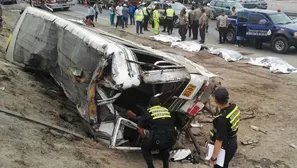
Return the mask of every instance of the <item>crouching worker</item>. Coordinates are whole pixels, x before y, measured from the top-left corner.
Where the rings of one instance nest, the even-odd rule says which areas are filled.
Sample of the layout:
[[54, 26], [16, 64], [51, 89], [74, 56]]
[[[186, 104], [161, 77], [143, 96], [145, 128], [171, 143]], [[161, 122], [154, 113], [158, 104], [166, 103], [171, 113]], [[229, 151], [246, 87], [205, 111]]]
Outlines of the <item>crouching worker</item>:
[[92, 20], [91, 21], [91, 17], [87, 16], [85, 20], [84, 19], [84, 23], [88, 26], [93, 27], [95, 27], [95, 26]]
[[138, 123], [139, 129], [138, 127], [138, 132], [141, 137], [143, 137], [143, 141], [141, 147], [143, 156], [147, 164], [147, 168], [154, 168], [152, 156], [151, 152], [154, 150], [159, 150], [163, 163], [163, 168], [169, 168], [169, 151], [174, 143], [174, 131], [173, 122], [170, 113], [167, 108], [161, 106], [158, 98], [154, 97], [150, 98], [149, 107], [146, 112], [144, 112], [140, 119]]

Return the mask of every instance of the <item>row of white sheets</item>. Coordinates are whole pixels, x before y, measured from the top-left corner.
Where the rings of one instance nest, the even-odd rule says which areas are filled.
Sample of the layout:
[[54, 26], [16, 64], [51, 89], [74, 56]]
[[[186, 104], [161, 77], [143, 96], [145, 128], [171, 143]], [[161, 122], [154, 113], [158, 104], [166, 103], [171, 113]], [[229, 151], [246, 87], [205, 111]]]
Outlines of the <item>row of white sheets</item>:
[[[297, 69], [282, 59], [277, 57], [267, 57], [249, 58], [244, 56], [239, 52], [232, 50], [223, 48], [219, 48], [215, 49], [211, 48], [207, 50], [210, 54], [216, 55], [222, 57], [225, 61], [230, 62], [238, 61], [244, 59], [250, 60], [246, 63], [253, 65], [260, 66], [270, 69], [271, 73], [282, 73], [286, 74], [291, 73], [296, 73]], [[198, 43], [195, 41], [180, 41], [180, 38], [172, 36], [159, 34], [160, 35], [151, 36], [154, 40], [159, 41], [170, 43], [172, 48], [180, 48], [187, 51], [194, 52], [198, 52], [202, 49], [202, 45]]]

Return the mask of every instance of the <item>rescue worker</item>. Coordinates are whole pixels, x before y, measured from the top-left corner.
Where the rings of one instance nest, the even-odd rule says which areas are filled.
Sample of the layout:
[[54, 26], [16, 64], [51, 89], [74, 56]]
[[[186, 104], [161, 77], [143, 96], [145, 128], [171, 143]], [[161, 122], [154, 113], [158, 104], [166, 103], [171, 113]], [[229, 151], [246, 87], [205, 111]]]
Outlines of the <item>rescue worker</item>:
[[193, 36], [192, 40], [197, 40], [198, 38], [199, 21], [199, 20], [201, 16], [201, 9], [198, 7], [194, 10], [193, 15], [193, 24], [192, 28]]
[[186, 15], [186, 10], [187, 9], [183, 8], [180, 13], [178, 17], [180, 18], [178, 18], [179, 20], [179, 33], [181, 37], [181, 41], [184, 41], [186, 39], [186, 35], [187, 29], [188, 19]]
[[231, 12], [231, 16], [236, 16], [237, 14], [236, 8], [237, 7], [233, 6]]
[[[212, 12], [211, 8], [207, 6], [203, 7], [203, 8], [205, 11], [205, 13], [208, 18], [208, 19], [212, 18], [213, 13]], [[208, 23], [207, 21], [206, 29], [206, 33], [208, 33], [208, 26], [209, 28]]]
[[168, 35], [172, 34], [173, 28], [173, 23], [174, 19], [173, 19], [175, 15], [175, 12], [172, 8], [170, 4], [169, 3], [168, 7], [165, 12], [165, 17], [166, 15], [164, 29], [162, 32], [165, 32], [166, 26], [167, 24], [167, 29]]
[[153, 16], [154, 28], [154, 35], [158, 35], [159, 33], [159, 15], [158, 6], [155, 6], [155, 8], [153, 12]]
[[[163, 163], [163, 168], [169, 168], [169, 151], [174, 143], [174, 127], [173, 122], [171, 118], [171, 115], [167, 108], [161, 106], [160, 101], [157, 97], [150, 98], [149, 105], [150, 107], [143, 114], [140, 119], [138, 123], [138, 132], [140, 136], [144, 138], [141, 146], [142, 154], [147, 164], [148, 168], [154, 168], [151, 151], [153, 150], [159, 150]], [[148, 132], [143, 129], [150, 130], [149, 134], [148, 136]]]
[[148, 6], [144, 3], [143, 2], [144, 8], [143, 6], [142, 10], [144, 17], [144, 24], [143, 25], [144, 31], [148, 31], [148, 22], [150, 17], [149, 14], [147, 7]]
[[214, 120], [213, 121], [213, 128], [210, 132], [210, 139], [214, 145], [214, 150], [211, 158], [209, 162], [214, 165], [214, 168], [219, 168], [221, 167], [215, 164], [218, 156], [221, 149], [224, 149], [226, 153], [225, 154], [225, 159], [223, 168], [228, 168], [229, 163], [233, 157], [237, 150], [237, 135], [240, 118], [240, 111], [237, 105], [230, 103], [229, 102], [229, 94], [226, 88], [218, 88], [213, 94], [214, 101], [216, 104], [219, 110]]
[[138, 34], [140, 34], [138, 33], [143, 34], [142, 30], [142, 26], [144, 17], [143, 13], [141, 9], [141, 8], [140, 4], [138, 7], [137, 5], [137, 8], [135, 12], [136, 26], [136, 33]]
[[188, 12], [188, 25], [189, 37], [191, 37], [192, 28], [193, 24], [193, 17], [194, 9], [195, 9], [193, 5], [191, 8], [191, 11]]
[[202, 45], [205, 41], [206, 26], [208, 25], [208, 18], [205, 12], [205, 9], [201, 9], [202, 14], [199, 21], [200, 25], [199, 26], [200, 38], [201, 38], [200, 42]]

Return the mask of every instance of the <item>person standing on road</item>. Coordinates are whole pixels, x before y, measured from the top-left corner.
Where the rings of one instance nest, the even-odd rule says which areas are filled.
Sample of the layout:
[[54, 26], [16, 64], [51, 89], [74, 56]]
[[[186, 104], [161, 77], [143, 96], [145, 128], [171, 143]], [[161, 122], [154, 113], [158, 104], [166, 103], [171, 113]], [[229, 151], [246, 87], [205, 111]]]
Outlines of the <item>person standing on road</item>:
[[122, 25], [122, 29], [124, 29], [124, 27], [122, 15], [122, 8], [123, 10], [122, 5], [120, 2], [116, 8], [115, 13], [117, 17], [116, 24], [116, 29], [118, 25], [121, 24]]
[[195, 9], [192, 5], [191, 9], [192, 10], [188, 12], [188, 25], [189, 37], [191, 37], [191, 35], [193, 24], [193, 17], [194, 9]]
[[141, 9], [141, 6], [139, 5], [136, 10], [135, 12], [136, 26], [136, 33], [138, 34], [140, 34], [138, 33], [143, 34], [142, 29], [143, 21], [144, 17], [143, 13]]
[[154, 35], [158, 35], [159, 33], [159, 15], [158, 6], [155, 6], [155, 8], [153, 12], [153, 16], [154, 28]]
[[131, 26], [132, 24], [135, 25], [135, 17], [134, 19], [135, 8], [132, 3], [130, 3], [129, 8], [130, 23]]
[[[208, 19], [212, 18], [213, 13], [212, 12], [211, 8], [207, 6], [203, 7], [203, 8], [205, 11], [206, 15], [208, 18]], [[208, 23], [207, 21], [206, 29], [206, 33], [208, 33], [208, 26], [209, 28]]]
[[149, 13], [147, 8], [147, 4], [143, 3], [144, 7], [142, 9], [144, 16], [144, 26], [143, 24], [144, 31], [148, 31], [148, 27], [149, 17], [150, 19]]
[[165, 17], [163, 24], [163, 28], [164, 27], [162, 32], [165, 32], [166, 30], [167, 27], [167, 32], [168, 32], [168, 26], [167, 26], [168, 24], [167, 18], [166, 15], [166, 11], [168, 8], [167, 6], [164, 13]]
[[201, 9], [198, 7], [194, 10], [193, 15], [193, 27], [192, 25], [193, 36], [192, 40], [198, 40], [198, 34], [199, 24], [199, 20], [201, 16]]
[[97, 22], [97, 20], [99, 12], [99, 6], [98, 1], [95, 3], [94, 3], [93, 7], [95, 11], [95, 22]]
[[181, 41], [185, 41], [186, 37], [187, 27], [188, 21], [187, 23], [188, 19], [186, 15], [186, 10], [187, 9], [183, 8], [180, 13], [178, 17], [180, 18], [178, 18], [179, 20], [179, 34], [181, 37]]
[[[167, 29], [168, 35], [171, 35], [173, 30], [173, 24], [174, 20], [175, 12], [172, 8], [170, 4], [169, 3], [168, 7], [165, 12], [166, 20], [165, 20], [167, 23]], [[164, 29], [163, 32], [165, 32], [166, 27], [164, 25]]]
[[237, 14], [236, 8], [237, 7], [233, 6], [231, 11], [231, 15], [234, 16], [238, 15]]
[[94, 22], [94, 18], [95, 14], [96, 13], [94, 8], [91, 6], [88, 7], [88, 12], [87, 16], [93, 21], [91, 22]]
[[238, 147], [237, 142], [237, 135], [240, 119], [240, 111], [237, 105], [229, 103], [229, 94], [226, 88], [219, 88], [213, 92], [214, 103], [215, 102], [219, 110], [216, 115], [215, 119], [213, 121], [213, 128], [210, 132], [210, 141], [214, 146], [214, 150], [211, 158], [209, 162], [214, 165], [214, 168], [222, 168], [216, 164], [217, 158], [221, 149], [225, 149], [225, 159], [223, 168], [228, 168], [229, 163], [232, 159], [236, 152]]
[[113, 25], [114, 25], [115, 9], [113, 5], [112, 4], [109, 8], [110, 24]]
[[129, 11], [126, 4], [124, 4], [123, 7], [122, 11], [123, 15], [123, 23], [127, 29], [127, 27], [129, 18]]
[[226, 39], [226, 35], [228, 22], [228, 16], [226, 15], [224, 10], [223, 10], [217, 20], [217, 27], [219, 31], [219, 44], [225, 43]]
[[200, 38], [201, 38], [200, 42], [202, 45], [205, 41], [206, 26], [208, 25], [208, 18], [205, 12], [205, 9], [201, 9], [202, 14], [199, 20], [200, 25], [199, 26]]
[[142, 142], [141, 147], [142, 154], [147, 164], [147, 168], [154, 168], [152, 154], [150, 153], [154, 150], [159, 150], [163, 163], [163, 168], [169, 168], [169, 151], [173, 145], [175, 140], [174, 135], [175, 135], [174, 124], [172, 118], [171, 120], [171, 115], [167, 108], [161, 106], [160, 100], [156, 97], [152, 97], [149, 102], [149, 108], [145, 111], [143, 113], [138, 123], [138, 132], [141, 137], [144, 137]]

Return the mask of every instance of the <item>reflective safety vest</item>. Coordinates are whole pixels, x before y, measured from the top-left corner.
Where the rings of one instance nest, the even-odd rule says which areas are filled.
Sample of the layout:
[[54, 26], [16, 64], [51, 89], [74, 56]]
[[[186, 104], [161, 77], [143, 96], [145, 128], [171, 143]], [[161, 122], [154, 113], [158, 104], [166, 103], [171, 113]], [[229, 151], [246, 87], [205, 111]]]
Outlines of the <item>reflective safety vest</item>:
[[170, 112], [169, 112], [167, 108], [157, 105], [157, 106], [150, 107], [147, 111], [148, 111], [151, 116], [153, 120], [160, 119], [171, 118]]
[[138, 13], [136, 10], [135, 15], [136, 22], [137, 21], [142, 21], [144, 17], [143, 16], [143, 12], [140, 10]]
[[159, 21], [159, 11], [158, 10], [154, 10], [153, 13], [153, 20], [158, 21]]
[[173, 18], [174, 16], [174, 10], [170, 8], [166, 9], [166, 17], [169, 18]]
[[144, 15], [148, 15], [147, 10], [147, 9], [148, 8], [144, 7], [143, 6], [142, 11]]
[[[232, 111], [227, 114], [220, 114], [216, 116], [214, 120], [219, 117], [225, 117], [229, 122], [231, 126], [231, 133], [228, 133], [228, 136], [234, 137], [236, 134], [238, 130], [240, 119], [240, 113], [241, 113], [238, 107], [239, 106], [235, 106], [235, 107]], [[210, 131], [210, 137], [213, 142], [215, 139], [215, 137], [214, 137], [216, 133], [217, 132], [215, 128], [214, 129]], [[229, 135], [230, 134], [232, 135]]]

